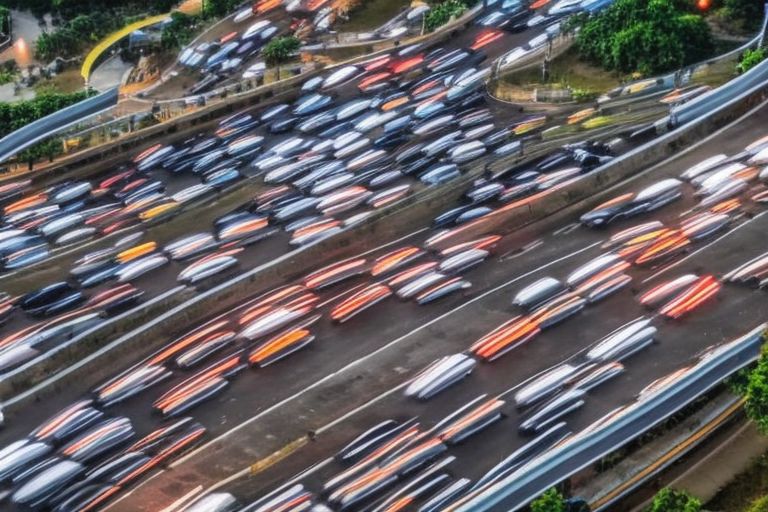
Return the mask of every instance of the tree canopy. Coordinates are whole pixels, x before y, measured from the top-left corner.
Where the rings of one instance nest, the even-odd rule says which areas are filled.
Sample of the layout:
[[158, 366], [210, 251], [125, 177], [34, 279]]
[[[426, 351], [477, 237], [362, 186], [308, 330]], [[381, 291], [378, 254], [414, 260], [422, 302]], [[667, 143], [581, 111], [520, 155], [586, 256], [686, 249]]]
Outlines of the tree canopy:
[[699, 512], [701, 509], [701, 501], [686, 492], [663, 487], [655, 496], [647, 512]]
[[616, 0], [612, 5], [596, 15], [579, 17], [575, 22], [580, 28], [576, 42], [580, 55], [586, 59], [609, 70], [614, 70], [624, 73], [639, 72], [643, 74], [653, 74], [672, 70], [707, 58], [713, 50], [711, 31], [703, 18], [693, 12], [689, 4], [680, 0]]
[[467, 9], [467, 4], [462, 0], [446, 0], [433, 6], [427, 13], [425, 19], [425, 30], [432, 31], [448, 22], [452, 17], [457, 18], [463, 14]]
[[745, 398], [745, 410], [747, 415], [757, 426], [762, 433], [768, 434], [768, 345], [764, 345], [760, 356], [755, 367], [753, 369], [746, 371], [746, 383], [742, 378], [737, 388], [741, 391]]
[[530, 504], [530, 508], [531, 512], [566, 512], [566, 503], [564, 498], [561, 493], [554, 488], [551, 488], [544, 493]]
[[273, 39], [265, 45], [262, 50], [262, 54], [265, 60], [266, 64], [277, 67], [277, 78], [279, 81], [280, 71], [280, 65], [288, 61], [293, 54], [299, 50], [301, 43], [299, 39], [294, 36], [281, 36]]
[[200, 19], [196, 16], [188, 15], [177, 11], [172, 13], [171, 18], [171, 22], [164, 26], [161, 36], [161, 43], [164, 48], [169, 49], [177, 49], [187, 44], [193, 39], [195, 26]]
[[221, 17], [230, 13], [243, 2], [240, 0], [205, 0], [204, 5], [204, 10], [203, 15], [207, 17]]

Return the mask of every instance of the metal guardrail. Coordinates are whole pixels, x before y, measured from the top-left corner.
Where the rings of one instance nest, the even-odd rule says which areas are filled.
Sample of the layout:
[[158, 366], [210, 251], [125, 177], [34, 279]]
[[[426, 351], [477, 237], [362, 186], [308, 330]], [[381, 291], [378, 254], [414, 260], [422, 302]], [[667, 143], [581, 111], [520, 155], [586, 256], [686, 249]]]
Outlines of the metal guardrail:
[[116, 87], [105, 92], [79, 102], [33, 122], [19, 129], [0, 139], [0, 162], [3, 162], [25, 149], [53, 135], [58, 133], [88, 117], [95, 115], [115, 106], [118, 99], [118, 88]]
[[[732, 346], [716, 359], [700, 360], [696, 364], [694, 373], [684, 376], [670, 388], [663, 388], [657, 392], [650, 392], [630, 405], [630, 409], [604, 424], [597, 423], [595, 428], [575, 437], [571, 442], [566, 442], [551, 449], [498, 482], [491, 484], [482, 492], [451, 510], [455, 512], [481, 512], [502, 504], [505, 510], [518, 510], [554, 483], [561, 481], [657, 425], [737, 371], [753, 362], [759, 356], [762, 336], [766, 328], [765, 323], [742, 337], [740, 343]], [[609, 418], [616, 410], [604, 417]]]

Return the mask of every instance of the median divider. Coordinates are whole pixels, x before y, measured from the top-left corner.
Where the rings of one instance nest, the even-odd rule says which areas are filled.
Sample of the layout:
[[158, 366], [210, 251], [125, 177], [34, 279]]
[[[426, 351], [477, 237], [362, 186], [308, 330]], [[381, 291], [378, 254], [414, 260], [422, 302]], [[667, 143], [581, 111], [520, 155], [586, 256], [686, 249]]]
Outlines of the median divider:
[[130, 359], [130, 355], [121, 353], [107, 341], [124, 332], [141, 325], [165, 311], [175, 307], [192, 297], [195, 293], [190, 288], [178, 286], [122, 314], [101, 323], [88, 330], [61, 343], [55, 348], [0, 377], [0, 398], [14, 397], [0, 403], [5, 411], [11, 412], [16, 410], [16, 404], [26, 404], [37, 396], [38, 390], [44, 389], [48, 392], [54, 393], [63, 386], [81, 378], [81, 364], [89, 357], [93, 357], [103, 353], [108, 354], [107, 358], [99, 359], [104, 368], [89, 367], [86, 373], [95, 371], [101, 375], [105, 372], [114, 372], [113, 357], [125, 356]]

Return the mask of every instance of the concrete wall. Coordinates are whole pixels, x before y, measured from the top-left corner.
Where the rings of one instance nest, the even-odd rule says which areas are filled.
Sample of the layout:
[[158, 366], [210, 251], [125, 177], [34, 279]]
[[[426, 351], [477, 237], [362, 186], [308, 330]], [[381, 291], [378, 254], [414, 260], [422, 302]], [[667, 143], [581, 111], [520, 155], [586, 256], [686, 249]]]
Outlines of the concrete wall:
[[[36, 387], [41, 385], [50, 392], [54, 392], [58, 387], [47, 387], [49, 380], [58, 378], [57, 374], [65, 367], [76, 380], [91, 382], [92, 367], [82, 375], [78, 362], [87, 356], [98, 352], [106, 346], [108, 341], [159, 316], [164, 312], [181, 304], [194, 296], [194, 291], [184, 287], [176, 287], [128, 312], [106, 321], [85, 332], [62, 343], [56, 348], [16, 369], [0, 378], [0, 397], [4, 397], [4, 404], [9, 405], [9, 409], [13, 409], [13, 403], [28, 403], [23, 397]], [[105, 368], [100, 370], [115, 371], [108, 362], [116, 353], [110, 351], [109, 357], [100, 361]]]

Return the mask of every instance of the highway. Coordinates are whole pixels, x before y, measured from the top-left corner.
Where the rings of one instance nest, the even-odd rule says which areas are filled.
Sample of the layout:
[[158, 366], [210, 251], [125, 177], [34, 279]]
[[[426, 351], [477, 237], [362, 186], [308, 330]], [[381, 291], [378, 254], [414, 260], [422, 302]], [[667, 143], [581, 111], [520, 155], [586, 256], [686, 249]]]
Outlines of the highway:
[[[203, 231], [222, 215], [245, 205], [246, 201], [269, 189], [262, 183], [260, 174], [246, 161], [239, 160], [233, 163], [245, 180], [232, 191], [223, 190], [202, 208], [193, 200], [186, 204], [187, 211], [178, 216], [165, 219], [158, 225], [149, 226], [140, 242], [155, 241], [161, 246], [185, 235]], [[8, 293], [19, 295], [54, 282], [66, 280], [73, 281], [67, 271], [78, 258], [96, 249], [106, 247], [123, 235], [140, 232], [145, 229], [137, 219], [112, 225], [110, 216], [96, 224], [103, 234], [111, 233], [108, 237], [100, 236], [92, 243], [61, 249], [54, 265], [43, 263], [39, 266], [0, 276], [0, 282], [6, 281]], [[255, 244], [246, 246], [237, 257], [239, 266], [198, 285], [198, 289], [205, 289], [236, 274], [259, 266], [290, 250], [289, 238], [283, 230]], [[201, 184], [201, 177], [190, 172], [174, 172], [154, 166], [141, 179], [162, 183], [165, 192], [152, 205], [161, 204], [175, 194]], [[186, 265], [175, 261], [131, 282], [144, 292], [143, 300], [148, 300], [178, 284], [175, 278]], [[533, 29], [517, 33], [506, 33], [479, 51], [486, 55], [485, 62], [489, 63], [512, 47], [519, 45], [541, 33], [543, 29], [538, 26]], [[500, 102], [486, 95], [484, 101], [492, 117], [490, 121], [498, 128], [513, 126], [526, 115], [517, 105]], [[656, 120], [666, 109], [653, 98], [630, 102], [626, 108], [633, 111], [633, 122]], [[486, 28], [474, 27], [449, 40], [446, 50], [468, 47], [479, 35], [489, 32]], [[0, 335], [9, 335], [36, 322], [17, 311], [5, 325], [0, 327]], [[131, 159], [127, 159], [123, 166], [90, 177], [89, 181], [94, 190], [102, 190], [106, 180], [132, 167]], [[339, 104], [360, 94], [353, 80], [333, 89], [334, 104]], [[268, 148], [286, 141], [298, 132], [276, 135], [270, 134], [263, 126], [256, 129], [252, 134], [266, 137], [264, 146]], [[572, 107], [547, 114], [549, 125], [560, 125], [576, 107]], [[406, 176], [391, 183], [393, 187], [401, 185], [412, 185], [410, 193], [417, 193], [424, 185]], [[175, 145], [181, 148], [212, 140], [212, 134], [200, 134], [196, 137]], [[109, 194], [100, 194], [88, 206], [105, 206], [113, 202]], [[373, 208], [358, 207], [345, 214], [340, 220]], [[104, 290], [108, 285], [102, 285], [86, 292], [90, 296]], [[422, 139], [426, 141], [433, 140], [445, 132], [441, 131]], [[369, 134], [372, 139], [383, 132], [380, 127]], [[194, 212], [199, 209], [203, 212], [199, 215]], [[530, 138], [537, 139], [536, 132]]]
[[[672, 227], [696, 207], [692, 186], [685, 184], [683, 198], [654, 213], [594, 231], [577, 223], [583, 207], [570, 208], [527, 228], [503, 235], [486, 262], [462, 274], [472, 287], [425, 306], [390, 298], [341, 325], [330, 322], [329, 310], [373, 280], [365, 274], [318, 291], [318, 311], [324, 315], [311, 329], [317, 340], [307, 348], [267, 368], [248, 368], [230, 379], [229, 388], [187, 413], [207, 429], [202, 444], [115, 498], [107, 508], [119, 511], [159, 511], [185, 496], [190, 497], [211, 489], [231, 491], [243, 503], [256, 499], [310, 468], [299, 480], [313, 491], [342, 467], [329, 458], [354, 436], [386, 418], [405, 420], [416, 417], [427, 428], [480, 394], [506, 399], [503, 420], [448, 452], [458, 458], [450, 473], [475, 479], [528, 439], [517, 432], [520, 416], [511, 399], [515, 391], [535, 376], [565, 361], [582, 361], [586, 350], [609, 332], [643, 315], [654, 315], [636, 302], [639, 292], [687, 272], [719, 276], [767, 250], [763, 238], [768, 222], [764, 206], [747, 201], [732, 214], [727, 230], [693, 244], [685, 255], [662, 267], [630, 268], [631, 285], [540, 335], [496, 361], [480, 364], [466, 380], [424, 403], [403, 396], [402, 391], [412, 377], [438, 357], [467, 351], [473, 342], [522, 311], [511, 305], [512, 296], [526, 285], [549, 275], [563, 280], [572, 270], [606, 252], [600, 246], [610, 235], [645, 220], [657, 219]], [[719, 294], [681, 321], [653, 320], [659, 331], [656, 344], [625, 361], [625, 373], [589, 392], [586, 407], [566, 417], [570, 430], [577, 431], [632, 398], [652, 381], [679, 368], [706, 347], [732, 339], [766, 320], [768, 309], [765, 292], [726, 284]], [[687, 168], [718, 152], [734, 155], [765, 132], [768, 106], [763, 106], [679, 155], [612, 189], [610, 197], [639, 190], [666, 177], [676, 177]], [[213, 220], [266, 189], [260, 174], [240, 161], [240, 171], [248, 180], [243, 188], [179, 215], [150, 228], [144, 239], [163, 244], [184, 234], [210, 229]], [[112, 416], [128, 417], [140, 437], [163, 424], [152, 403], [193, 373], [168, 365], [172, 378], [106, 410]], [[90, 395], [89, 390], [73, 385], [43, 399], [0, 431], [0, 447], [20, 438], [65, 405]], [[282, 231], [238, 254], [239, 267], [202, 284], [200, 291], [237, 273], [273, 260], [288, 250], [289, 233]], [[430, 219], [419, 219], [394, 242], [374, 241], [362, 256], [370, 261], [403, 246], [422, 246], [436, 231], [428, 227]], [[132, 282], [150, 298], [173, 286], [183, 266], [175, 262]], [[66, 277], [68, 266], [86, 251], [75, 250], [53, 268], [24, 276], [14, 294]], [[496, 128], [511, 127], [524, 116], [516, 105], [497, 102], [486, 96], [484, 100]], [[505, 35], [484, 48], [488, 62], [542, 32], [537, 30]], [[200, 182], [195, 175], [171, 173], [155, 168], [148, 175], [164, 183], [168, 196]], [[246, 479], [250, 467], [288, 445], [300, 448], [274, 465], [260, 464], [260, 470]], [[665, 110], [654, 98], [629, 105], [643, 111], [643, 121], [658, 118]], [[452, 39], [447, 49], [468, 47], [483, 30], [475, 28]], [[353, 82], [335, 88], [335, 106], [359, 95]], [[30, 325], [30, 319], [17, 312], [0, 332], [3, 336]], [[221, 318], [235, 327], [240, 311], [212, 311], [200, 324]], [[271, 136], [262, 127], [253, 133], [267, 136], [266, 147], [273, 147], [295, 134]], [[209, 360], [255, 345], [241, 338]], [[574, 109], [549, 115], [547, 126], [561, 124]], [[118, 361], [113, 369], [116, 375], [141, 361]], [[395, 183], [414, 184], [411, 194], [424, 186], [404, 176]], [[179, 336], [189, 332], [195, 325], [178, 325]], [[745, 197], [766, 188], [752, 183]], [[361, 211], [359, 207], [343, 214], [346, 218]], [[91, 178], [94, 185], [111, 173]], [[256, 298], [265, 290], [253, 290]]]
[[[195, 409], [192, 414], [208, 428], [210, 441], [114, 504], [114, 510], [156, 510], [200, 485], [207, 487], [246, 467], [313, 429], [318, 439], [284, 462], [233, 489], [242, 498], [253, 498], [317, 460], [323, 460], [356, 434], [381, 419], [419, 416], [427, 426], [481, 393], [506, 396], [528, 378], [580, 352], [608, 332], [644, 313], [631, 295], [659, 279], [695, 270], [721, 274], [764, 251], [759, 236], [768, 219], [752, 207], [727, 235], [696, 248], [696, 252], [673, 267], [632, 272], [632, 290], [626, 290], [554, 328], [492, 364], [480, 365], [468, 380], [425, 404], [402, 398], [400, 391], [407, 378], [440, 355], [465, 350], [472, 342], [512, 315], [511, 293], [544, 275], [563, 277], [568, 271], [600, 254], [599, 244], [613, 231], [632, 224], [622, 222], [607, 233], [579, 227], [563, 217], [504, 238], [490, 261], [466, 274], [473, 285], [469, 291], [423, 307], [389, 300], [340, 327], [323, 320], [316, 329], [318, 343], [271, 368], [243, 372], [223, 395]], [[629, 399], [653, 379], [679, 367], [705, 346], [736, 336], [765, 317], [765, 304], [754, 298], [759, 292], [727, 287], [716, 302], [708, 304], [681, 323], [661, 323], [658, 344], [629, 360], [624, 375], [590, 393], [587, 407], [569, 417], [569, 425], [577, 429]], [[753, 116], [628, 186], [632, 191], [666, 176], [672, 176], [715, 151], [735, 153], [756, 137], [768, 114], [764, 107]], [[506, 407], [508, 418], [455, 451], [461, 462], [471, 453], [476, 463], [461, 465], [467, 475], [474, 478], [523, 441], [516, 433], [514, 407]], [[129, 415], [140, 432], [147, 432], [158, 420], [150, 412], [150, 403], [174, 382], [170, 382], [114, 408], [110, 412]], [[50, 414], [55, 406], [42, 403], [21, 420], [2, 432], [2, 444], [14, 439]], [[670, 222], [693, 205], [689, 196], [652, 216]], [[77, 398], [83, 391], [73, 390], [56, 397], [57, 405]], [[323, 303], [344, 292], [346, 287], [337, 286], [322, 295]], [[430, 233], [418, 232], [399, 243], [419, 243]], [[306, 481], [311, 486], [322, 480], [322, 472]], [[325, 466], [325, 475], [335, 468]], [[740, 253], [730, 247], [744, 247]]]

